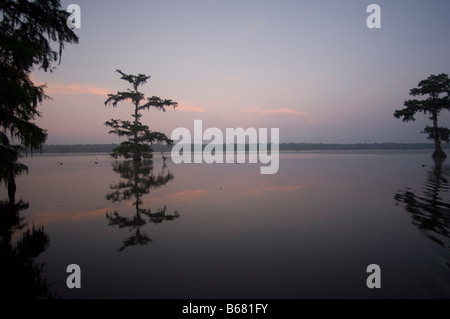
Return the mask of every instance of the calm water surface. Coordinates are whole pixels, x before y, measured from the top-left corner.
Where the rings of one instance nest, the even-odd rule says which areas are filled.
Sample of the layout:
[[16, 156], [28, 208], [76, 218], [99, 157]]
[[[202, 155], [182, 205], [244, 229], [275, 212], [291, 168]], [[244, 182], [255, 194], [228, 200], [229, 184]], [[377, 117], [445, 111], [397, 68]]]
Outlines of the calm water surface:
[[[259, 175], [260, 164], [191, 164], [175, 165], [168, 158], [165, 166], [161, 155], [156, 155], [152, 163], [142, 163], [138, 168], [129, 162], [117, 162], [105, 154], [57, 155], [34, 156], [23, 160], [29, 167], [29, 174], [16, 180], [18, 188], [14, 215], [25, 219], [10, 221], [13, 227], [22, 224], [26, 226], [12, 228], [4, 239], [12, 251], [32, 251], [34, 258], [16, 260], [29, 262], [23, 272], [45, 281], [41, 285], [50, 295], [65, 298], [394, 298], [450, 298], [450, 245], [449, 234], [450, 212], [450, 162], [435, 163], [428, 152], [287, 152], [280, 155], [280, 171], [274, 175]], [[81, 268], [82, 289], [68, 289], [66, 267], [77, 263]], [[377, 263], [381, 268], [381, 289], [368, 290], [366, 267]], [[2, 199], [8, 198], [2, 184], [0, 194]], [[18, 269], [10, 277], [23, 276]], [[33, 227], [36, 240], [30, 240]], [[8, 209], [4, 201], [1, 209]]]

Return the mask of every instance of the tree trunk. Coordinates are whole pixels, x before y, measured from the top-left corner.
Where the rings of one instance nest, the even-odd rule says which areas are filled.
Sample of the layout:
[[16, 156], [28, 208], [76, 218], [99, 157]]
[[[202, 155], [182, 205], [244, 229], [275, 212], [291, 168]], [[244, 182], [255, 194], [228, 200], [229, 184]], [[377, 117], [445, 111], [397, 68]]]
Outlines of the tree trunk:
[[[134, 133], [134, 148], [133, 161], [136, 162], [140, 162], [141, 158], [138, 149], [138, 132], [136, 131]], [[136, 129], [136, 127], [138, 123], [138, 110], [139, 102], [136, 102], [135, 107], [135, 116], [134, 114], [135, 119], [134, 124]]]
[[8, 181], [8, 195], [10, 203], [12, 204], [16, 203], [15, 202], [16, 187], [15, 178], [13, 174], [10, 174]]
[[432, 156], [433, 158], [438, 159], [442, 159], [447, 158], [447, 156], [443, 150], [442, 151], [441, 143], [439, 139], [440, 138], [435, 138], [435, 150]]
[[432, 156], [432, 157], [436, 159], [440, 159], [447, 158], [447, 156], [443, 150], [442, 149], [441, 144], [440, 137], [438, 133], [438, 127], [437, 112], [435, 112], [434, 111], [433, 116], [434, 136], [435, 150]]

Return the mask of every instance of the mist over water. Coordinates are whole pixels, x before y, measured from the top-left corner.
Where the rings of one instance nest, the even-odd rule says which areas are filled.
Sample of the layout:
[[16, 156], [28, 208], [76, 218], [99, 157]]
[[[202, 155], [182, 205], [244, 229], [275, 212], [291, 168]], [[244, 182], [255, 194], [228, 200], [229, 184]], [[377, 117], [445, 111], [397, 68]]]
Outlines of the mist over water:
[[[449, 229], [450, 217], [449, 162], [434, 163], [428, 151], [348, 151], [316, 152], [281, 152], [278, 174], [261, 176], [259, 164], [176, 164], [156, 153], [152, 162], [144, 162], [138, 167], [129, 162], [116, 161], [105, 154], [51, 155], [28, 157], [24, 161], [29, 167], [29, 174], [18, 178], [16, 200], [21, 199], [29, 205], [19, 209], [28, 226], [42, 227], [49, 242], [35, 260], [45, 266], [39, 275], [51, 284], [48, 291], [63, 298], [450, 298], [450, 251]], [[82, 289], [68, 289], [66, 267], [77, 263], [81, 269]], [[381, 289], [368, 289], [366, 267], [375, 263], [381, 267]], [[24, 233], [25, 229], [16, 230], [11, 238], [14, 247]], [[1, 198], [8, 198], [2, 186]]]

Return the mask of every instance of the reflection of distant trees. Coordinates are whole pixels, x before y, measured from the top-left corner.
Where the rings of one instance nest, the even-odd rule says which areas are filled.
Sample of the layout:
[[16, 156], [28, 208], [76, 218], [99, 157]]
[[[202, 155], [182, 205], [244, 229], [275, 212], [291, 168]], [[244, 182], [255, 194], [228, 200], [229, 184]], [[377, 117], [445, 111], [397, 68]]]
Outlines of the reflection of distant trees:
[[[40, 276], [45, 265], [36, 262], [36, 258], [48, 248], [49, 244], [49, 237], [44, 231], [43, 227], [37, 228], [33, 226], [24, 230], [27, 226], [20, 212], [29, 208], [29, 204], [21, 200], [18, 202], [0, 201], [0, 287], [3, 296], [13, 299], [20, 298], [52, 298], [56, 297], [49, 290], [50, 284]], [[24, 231], [18, 241], [14, 245], [12, 240], [15, 234], [20, 231]]]
[[419, 228], [424, 235], [446, 249], [450, 250], [449, 240], [450, 236], [450, 185], [449, 183], [450, 171], [448, 166], [444, 166], [442, 160], [436, 160], [434, 168], [427, 172], [427, 178], [422, 190], [422, 194], [417, 194], [408, 188], [397, 193], [394, 198], [400, 203], [404, 204], [406, 210], [411, 213], [412, 223]]
[[130, 160], [113, 163], [113, 170], [118, 173], [124, 180], [118, 183], [110, 185], [110, 191], [105, 197], [112, 202], [131, 201], [135, 209], [135, 215], [131, 217], [123, 217], [116, 211], [112, 213], [107, 213], [106, 217], [109, 221], [109, 225], [119, 227], [120, 229], [127, 228], [133, 234], [123, 241], [123, 246], [118, 250], [121, 251], [128, 247], [138, 245], [145, 245], [152, 241], [146, 234], [141, 231], [141, 227], [148, 223], [159, 224], [165, 221], [170, 221], [179, 218], [177, 210], [172, 214], [168, 213], [166, 206], [153, 211], [149, 208], [142, 207], [143, 203], [142, 196], [149, 193], [151, 189], [156, 189], [166, 184], [170, 181], [174, 179], [174, 175], [170, 172], [165, 172], [165, 164], [161, 173], [155, 175], [153, 171], [153, 160], [139, 161], [134, 161]]

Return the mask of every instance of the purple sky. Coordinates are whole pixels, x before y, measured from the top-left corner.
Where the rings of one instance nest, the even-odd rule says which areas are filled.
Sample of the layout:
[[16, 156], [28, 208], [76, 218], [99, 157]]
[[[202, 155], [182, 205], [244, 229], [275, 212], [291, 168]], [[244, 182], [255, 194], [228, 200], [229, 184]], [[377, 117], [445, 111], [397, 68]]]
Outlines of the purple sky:
[[[389, 1], [322, 0], [294, 1], [228, 1], [223, 0], [181, 1], [61, 1], [64, 8], [73, 2], [81, 6], [81, 29], [75, 30], [80, 38], [80, 44], [66, 46], [60, 66], [52, 73], [34, 71], [33, 78], [37, 84], [47, 83], [47, 94], [54, 98], [40, 106], [43, 117], [37, 120], [38, 125], [49, 130], [48, 144], [90, 144], [119, 142], [102, 123], [112, 118], [131, 119], [132, 105], [124, 102], [116, 108], [104, 107], [105, 95], [129, 88], [114, 70], [119, 69], [126, 73], [141, 73], [153, 76], [142, 90], [148, 96], [154, 95], [179, 101], [179, 108], [165, 113], [154, 110], [145, 113], [142, 121], [154, 130], [170, 134], [177, 127], [193, 128], [194, 119], [203, 120], [203, 127], [280, 128], [280, 142], [333, 143], [386, 142], [426, 142], [425, 135], [419, 133], [429, 120], [420, 114], [416, 123], [405, 123], [393, 117], [394, 111], [403, 107], [403, 101], [409, 98], [409, 90], [431, 74], [450, 73], [450, 1], [401, 0]], [[381, 29], [368, 29], [366, 8], [371, 2], [381, 6]], [[442, 114], [441, 125], [450, 126], [450, 116]]]

